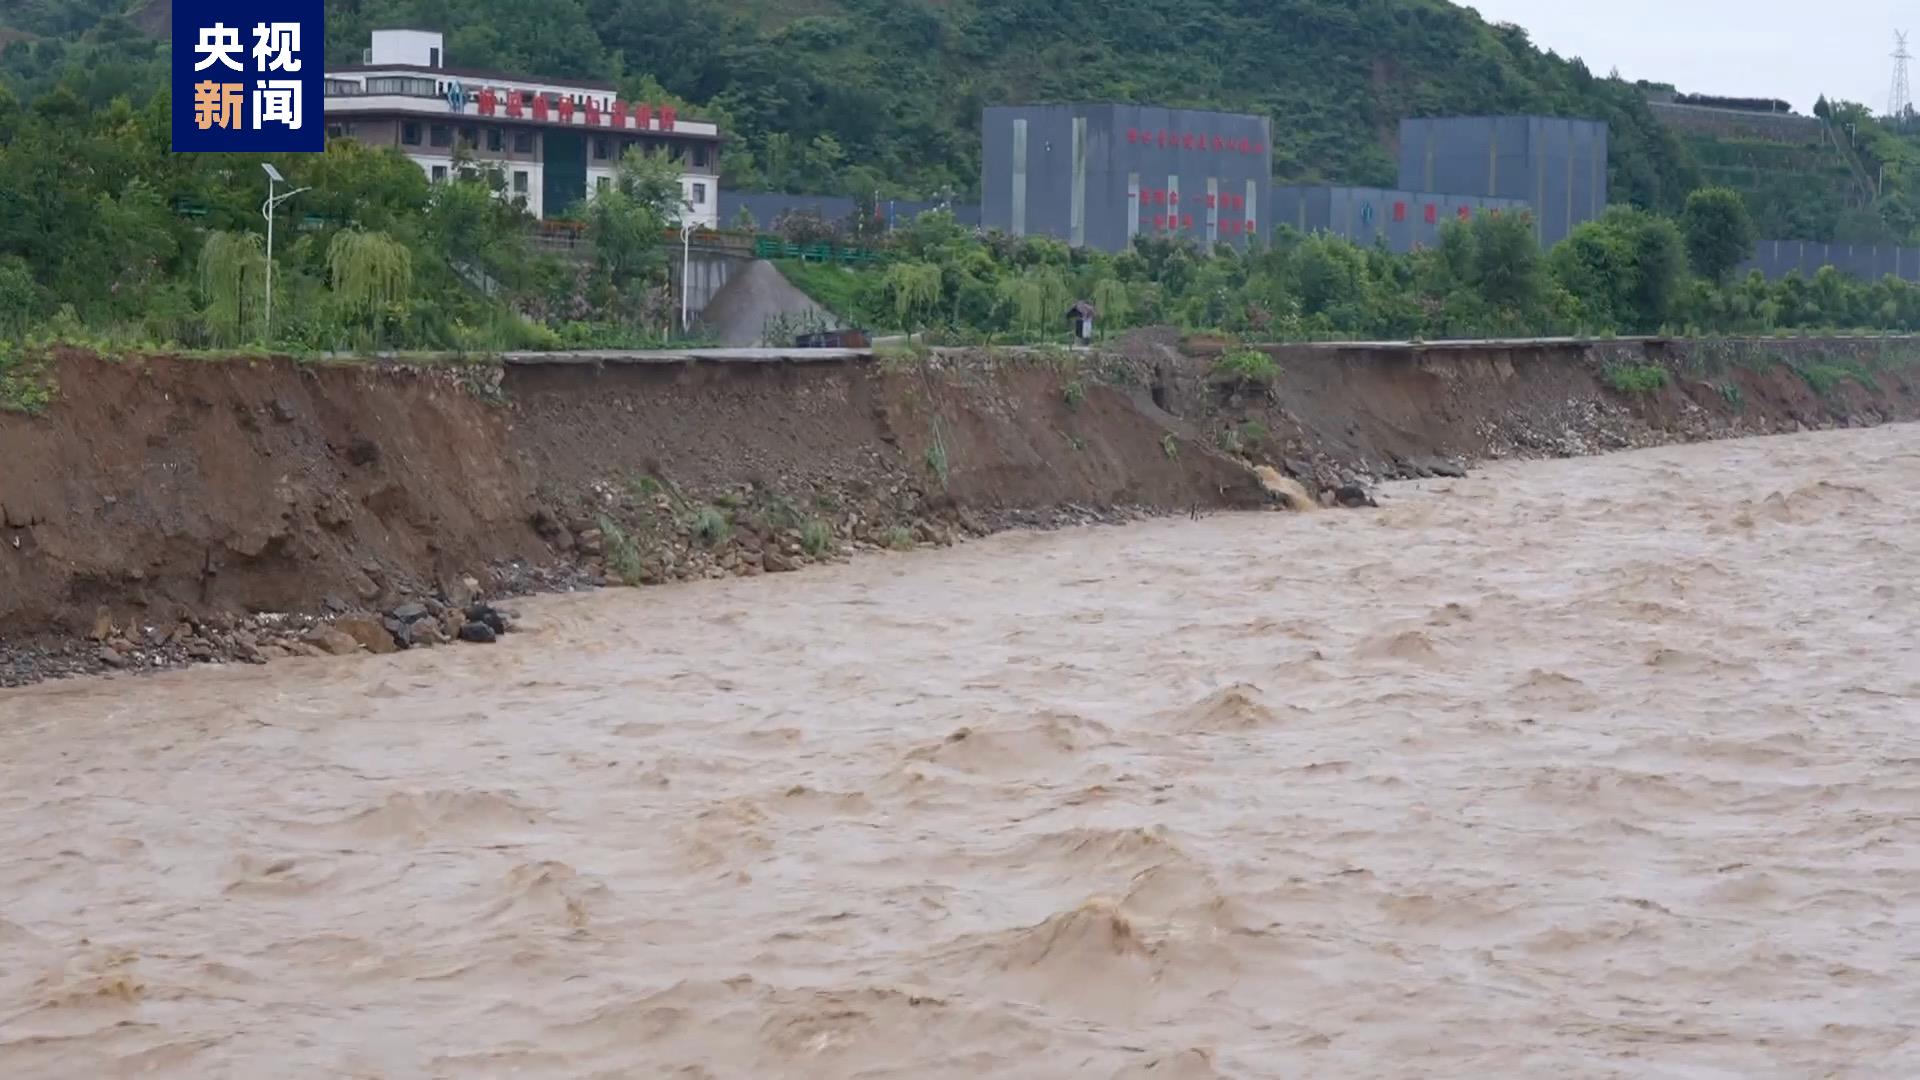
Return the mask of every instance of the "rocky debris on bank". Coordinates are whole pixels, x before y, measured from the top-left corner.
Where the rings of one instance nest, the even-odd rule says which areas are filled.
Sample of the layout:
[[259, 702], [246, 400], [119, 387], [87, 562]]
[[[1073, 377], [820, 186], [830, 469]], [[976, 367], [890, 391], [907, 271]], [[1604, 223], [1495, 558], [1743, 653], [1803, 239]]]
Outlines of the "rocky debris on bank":
[[330, 618], [302, 614], [266, 613], [238, 616], [216, 613], [158, 625], [118, 619], [102, 608], [85, 640], [12, 646], [0, 651], [0, 687], [13, 687], [64, 676], [166, 670], [198, 663], [262, 663], [281, 658], [385, 654], [461, 641], [489, 643], [514, 630], [517, 616], [505, 609], [477, 601], [458, 607], [436, 595], [403, 602], [384, 612], [349, 612]]
[[787, 477], [710, 487], [694, 487], [651, 476], [608, 477], [593, 481], [571, 497], [550, 503], [535, 513], [529, 523], [561, 559], [573, 562], [588, 583], [641, 585], [791, 572], [809, 564], [840, 561], [858, 552], [944, 546], [1003, 527], [954, 504], [905, 477], [857, 471], [850, 477]]
[[311, 630], [306, 643], [332, 655], [347, 655], [362, 650], [379, 656], [413, 648], [429, 648], [453, 642], [492, 643], [513, 629], [514, 615], [486, 603], [452, 604], [439, 597], [425, 597], [398, 605], [381, 614], [353, 613], [335, 618], [330, 624]]

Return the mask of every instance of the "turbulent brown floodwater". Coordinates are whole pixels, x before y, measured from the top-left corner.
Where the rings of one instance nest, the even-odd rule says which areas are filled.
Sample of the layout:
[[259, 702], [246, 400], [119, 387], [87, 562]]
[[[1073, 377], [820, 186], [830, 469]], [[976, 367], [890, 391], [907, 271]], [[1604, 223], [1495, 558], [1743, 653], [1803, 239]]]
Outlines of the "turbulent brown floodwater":
[[518, 1077], [1920, 1076], [1920, 538], [1920, 428], [1890, 427], [1491, 468], [1469, 480], [1396, 487], [1382, 512], [1226, 516], [998, 539], [787, 576], [546, 599], [524, 605], [533, 630], [504, 645], [62, 684], [0, 694], [0, 1076]]

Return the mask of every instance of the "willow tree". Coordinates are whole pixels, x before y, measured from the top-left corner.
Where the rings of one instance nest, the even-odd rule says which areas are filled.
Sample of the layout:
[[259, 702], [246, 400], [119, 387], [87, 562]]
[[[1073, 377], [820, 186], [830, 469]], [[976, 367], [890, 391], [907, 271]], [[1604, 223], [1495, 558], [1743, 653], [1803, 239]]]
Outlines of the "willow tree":
[[198, 265], [199, 284], [204, 302], [203, 316], [208, 334], [214, 345], [231, 346], [251, 339], [261, 331], [264, 311], [267, 264], [260, 235], [250, 233], [214, 232], [207, 236], [200, 253]]
[[1065, 318], [1066, 307], [1070, 302], [1068, 286], [1058, 271], [1051, 267], [1036, 265], [1017, 277], [1004, 281], [1001, 287], [1002, 299], [1011, 308], [1015, 327], [1028, 336], [1043, 335], [1056, 318]]
[[1130, 300], [1126, 284], [1118, 279], [1102, 277], [1093, 284], [1091, 298], [1101, 325], [1112, 327], [1122, 325], [1131, 312]]
[[884, 280], [885, 291], [892, 301], [894, 313], [902, 329], [912, 332], [924, 323], [939, 303], [942, 295], [942, 271], [938, 265], [928, 262], [903, 262], [895, 262], [888, 268]]
[[376, 341], [389, 314], [397, 307], [406, 303], [412, 287], [412, 254], [406, 246], [383, 233], [349, 229], [337, 233], [327, 249], [327, 263], [331, 288], [347, 320], [366, 324]]

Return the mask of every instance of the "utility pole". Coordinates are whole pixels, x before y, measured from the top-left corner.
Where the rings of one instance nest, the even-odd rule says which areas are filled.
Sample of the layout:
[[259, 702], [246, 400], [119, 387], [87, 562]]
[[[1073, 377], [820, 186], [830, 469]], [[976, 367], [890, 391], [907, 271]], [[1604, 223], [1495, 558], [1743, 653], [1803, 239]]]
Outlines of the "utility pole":
[[274, 212], [279, 204], [309, 189], [305, 187], [276, 195], [275, 187], [286, 180], [272, 164], [263, 162], [262, 167], [269, 179], [269, 195], [262, 207], [262, 214], [266, 221], [266, 238], [265, 311], [263, 339], [265, 343], [271, 343], [272, 289], [274, 231]]
[[683, 335], [688, 334], [690, 323], [689, 309], [690, 279], [690, 237], [698, 227], [698, 220], [689, 220], [681, 225], [680, 233], [683, 244], [683, 260], [681, 284], [681, 310]]

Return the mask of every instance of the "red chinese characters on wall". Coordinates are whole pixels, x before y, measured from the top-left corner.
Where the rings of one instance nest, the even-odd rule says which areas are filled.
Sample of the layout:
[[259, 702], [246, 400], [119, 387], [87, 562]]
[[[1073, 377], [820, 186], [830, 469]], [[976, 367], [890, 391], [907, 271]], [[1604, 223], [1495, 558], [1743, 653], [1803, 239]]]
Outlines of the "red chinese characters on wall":
[[1437, 220], [1438, 206], [1430, 203], [1424, 206], [1424, 222], [1427, 224], [1435, 224]]
[[660, 112], [661, 129], [667, 131], [674, 130], [677, 116], [676, 108], [671, 105], [663, 105]]
[[521, 91], [508, 91], [506, 95], [505, 114], [509, 117], [519, 117], [523, 115], [522, 95]]
[[610, 125], [618, 130], [627, 127], [628, 105], [616, 98], [611, 104], [608, 115]]
[[1193, 131], [1184, 132], [1170, 129], [1151, 129], [1130, 127], [1125, 130], [1125, 138], [1128, 145], [1146, 146], [1198, 152], [1258, 154], [1264, 151], [1262, 145], [1244, 136], [1236, 137], [1222, 134]]
[[1472, 216], [1472, 207], [1465, 205], [1458, 207], [1457, 215], [1460, 220], [1470, 220]]
[[1396, 222], [1402, 222], [1406, 221], [1408, 208], [1404, 201], [1399, 201], [1394, 204], [1393, 213], [1393, 220]]
[[601, 122], [601, 115], [595, 99], [589, 97], [584, 104], [584, 122], [590, 126], [599, 126]]
[[485, 87], [480, 92], [476, 100], [477, 107], [479, 114], [489, 116], [494, 115], [498, 102], [498, 98], [495, 91], [490, 87]]
[[547, 96], [542, 93], [536, 93], [533, 100], [532, 111], [532, 118], [539, 121], [546, 121], [549, 116], [549, 109]]
[[570, 97], [560, 97], [558, 104], [558, 117], [562, 123], [571, 123], [575, 109], [574, 103]]
[[641, 103], [634, 107], [635, 126], [643, 130], [650, 130], [653, 122], [653, 110], [651, 104]]

